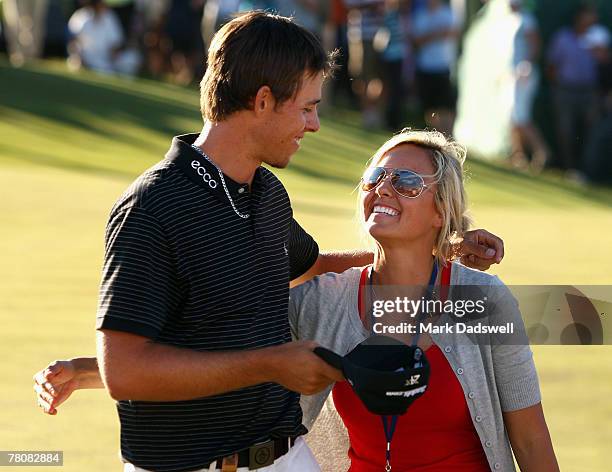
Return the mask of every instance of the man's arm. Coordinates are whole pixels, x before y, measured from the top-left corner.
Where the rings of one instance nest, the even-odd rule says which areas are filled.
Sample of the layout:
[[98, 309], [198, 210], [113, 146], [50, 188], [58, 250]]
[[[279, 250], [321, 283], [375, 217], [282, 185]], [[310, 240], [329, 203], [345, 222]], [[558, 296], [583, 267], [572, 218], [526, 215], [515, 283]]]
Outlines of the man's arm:
[[291, 281], [290, 286], [295, 287], [305, 282], [318, 275], [329, 272], [341, 273], [352, 267], [358, 267], [367, 265], [373, 263], [373, 252], [364, 250], [339, 251], [320, 253], [315, 262], [310, 269], [299, 277]]
[[[478, 229], [466, 232], [462, 240], [454, 244], [451, 249], [450, 259], [460, 258], [463, 265], [481, 270], [488, 270], [491, 265], [501, 262], [504, 256], [504, 244], [501, 238], [483, 229]], [[344, 251], [321, 253], [309, 270], [297, 278], [291, 281], [291, 287], [297, 286], [318, 275], [329, 272], [341, 273], [352, 267], [359, 267], [367, 265], [373, 262], [373, 252], [364, 250], [354, 250], [352, 251]]]
[[220, 394], [258, 384], [268, 382], [278, 383], [290, 390], [305, 394], [314, 394], [336, 380], [343, 380], [342, 373], [330, 366], [313, 353], [316, 343], [308, 341], [296, 342], [254, 350], [215, 352], [202, 352], [156, 343], [148, 338], [125, 332], [102, 329], [97, 334], [98, 361], [102, 379], [111, 397], [118, 400], [163, 401], [181, 401]]

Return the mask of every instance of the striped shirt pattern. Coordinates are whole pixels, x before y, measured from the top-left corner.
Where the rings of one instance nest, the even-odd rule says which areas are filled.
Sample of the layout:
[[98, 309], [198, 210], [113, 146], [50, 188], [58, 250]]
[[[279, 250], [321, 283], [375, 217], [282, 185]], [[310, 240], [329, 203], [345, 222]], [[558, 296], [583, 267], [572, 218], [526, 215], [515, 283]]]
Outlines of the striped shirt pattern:
[[[250, 190], [225, 176], [227, 186], [239, 212], [252, 214], [249, 219], [242, 219], [232, 209], [219, 178], [218, 171], [190, 146], [198, 135], [176, 136], [165, 159], [139, 177], [115, 204], [107, 226], [105, 255], [97, 318], [97, 328], [124, 331], [148, 337], [160, 343], [202, 351], [255, 349], [289, 342], [291, 338], [287, 316], [290, 279], [297, 277], [309, 269], [318, 257], [318, 246], [293, 218], [289, 198], [281, 182], [269, 170], [259, 167]], [[305, 434], [298, 395], [275, 383], [265, 383], [224, 394], [181, 402], [118, 401], [118, 410], [121, 426], [121, 451], [126, 460], [142, 468], [158, 471], [188, 471], [206, 466], [214, 460], [268, 439]]]

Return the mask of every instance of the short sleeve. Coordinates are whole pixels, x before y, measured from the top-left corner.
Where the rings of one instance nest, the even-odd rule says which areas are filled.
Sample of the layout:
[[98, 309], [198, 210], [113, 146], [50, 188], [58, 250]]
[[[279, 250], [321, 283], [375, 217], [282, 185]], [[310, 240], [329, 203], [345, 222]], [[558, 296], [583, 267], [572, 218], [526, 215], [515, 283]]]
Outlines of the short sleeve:
[[313, 238], [293, 219], [291, 220], [288, 239], [288, 247], [290, 271], [290, 279], [293, 280], [299, 277], [309, 270], [313, 266], [317, 259], [319, 254], [319, 247]]
[[144, 209], [133, 207], [112, 213], [107, 226], [105, 241], [105, 254], [97, 314], [96, 329], [108, 329], [128, 332], [154, 339], [164, 326], [169, 316], [178, 307], [179, 293], [173, 259], [164, 230], [158, 221]]
[[76, 11], [70, 18], [68, 24], [68, 31], [72, 36], [76, 36], [82, 32], [83, 27], [84, 23], [83, 12], [81, 11]]
[[512, 342], [492, 342], [492, 353], [494, 373], [502, 410], [504, 412], [517, 410], [533, 406], [541, 401], [541, 397], [538, 378], [532, 354], [525, 331], [524, 323], [519, 308], [518, 303], [507, 287], [496, 277], [496, 282], [493, 287], [496, 294], [497, 313], [493, 315], [498, 318], [503, 317], [503, 321], [512, 323], [517, 334], [513, 337], [507, 338]]

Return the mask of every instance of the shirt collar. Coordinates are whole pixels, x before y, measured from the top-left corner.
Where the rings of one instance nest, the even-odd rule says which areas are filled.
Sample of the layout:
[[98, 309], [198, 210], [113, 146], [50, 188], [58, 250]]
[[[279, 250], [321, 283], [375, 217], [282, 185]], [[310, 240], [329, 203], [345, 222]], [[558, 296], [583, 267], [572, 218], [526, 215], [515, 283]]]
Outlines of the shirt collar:
[[[223, 202], [229, 203], [228, 199], [219, 176], [219, 172], [215, 166], [207, 160], [191, 146], [197, 138], [198, 133], [177, 136], [173, 138], [170, 148], [166, 155], [166, 159], [174, 162], [187, 178]], [[250, 194], [248, 185], [239, 183], [224, 174], [224, 178], [228, 191], [236, 203], [236, 198], [249, 196]], [[256, 193], [265, 186], [266, 180], [261, 168], [257, 168], [252, 184], [253, 192]]]

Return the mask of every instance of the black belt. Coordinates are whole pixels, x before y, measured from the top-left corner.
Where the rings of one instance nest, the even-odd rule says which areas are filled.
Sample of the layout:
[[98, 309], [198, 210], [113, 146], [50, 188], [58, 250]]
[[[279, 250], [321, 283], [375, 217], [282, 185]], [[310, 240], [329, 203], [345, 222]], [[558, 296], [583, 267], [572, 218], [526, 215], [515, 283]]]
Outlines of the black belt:
[[[297, 437], [286, 437], [267, 441], [250, 447], [237, 452], [238, 459], [236, 467], [247, 467], [251, 470], [253, 470], [270, 465], [277, 459], [286, 454], [295, 443]], [[223, 458], [216, 460], [216, 469], [222, 469]]]

